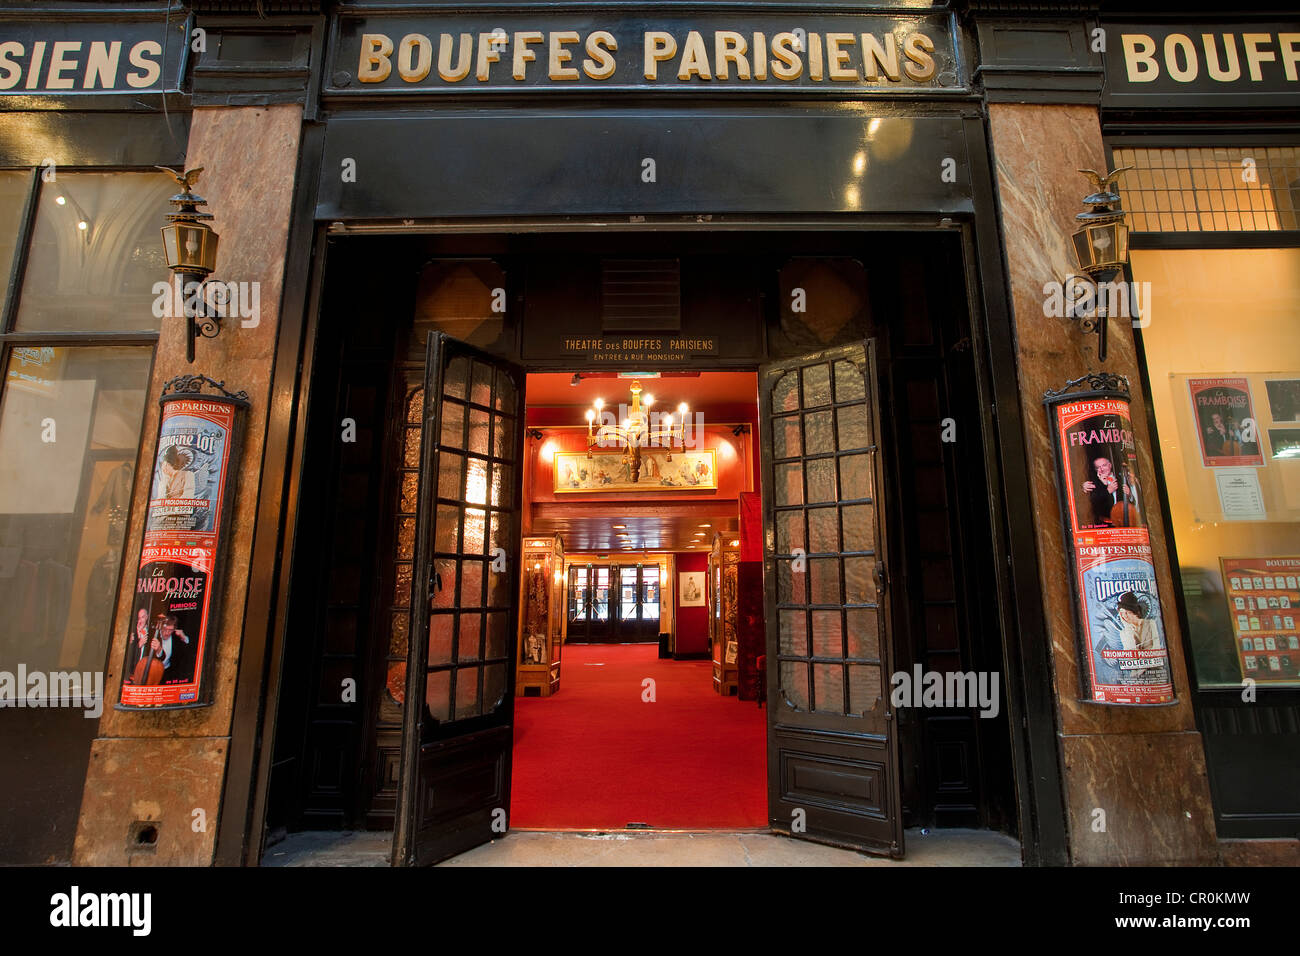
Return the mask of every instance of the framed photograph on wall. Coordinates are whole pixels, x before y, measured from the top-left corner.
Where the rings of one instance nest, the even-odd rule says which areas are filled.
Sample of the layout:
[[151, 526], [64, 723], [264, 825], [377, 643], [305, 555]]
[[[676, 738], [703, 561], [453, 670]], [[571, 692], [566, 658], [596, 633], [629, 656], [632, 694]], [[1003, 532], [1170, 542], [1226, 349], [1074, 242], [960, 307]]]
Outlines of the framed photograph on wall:
[[1265, 385], [1271, 417], [1274, 422], [1300, 422], [1300, 378], [1288, 378], [1290, 379], [1268, 380]]
[[701, 571], [679, 572], [679, 584], [678, 607], [702, 607], [706, 605], [705, 582], [705, 572]]

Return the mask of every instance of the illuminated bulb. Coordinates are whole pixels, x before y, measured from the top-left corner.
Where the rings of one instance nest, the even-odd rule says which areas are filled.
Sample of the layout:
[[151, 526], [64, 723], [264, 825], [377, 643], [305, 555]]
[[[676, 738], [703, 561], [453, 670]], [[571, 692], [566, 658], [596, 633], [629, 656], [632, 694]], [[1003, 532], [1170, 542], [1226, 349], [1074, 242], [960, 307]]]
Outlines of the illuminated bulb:
[[683, 417], [685, 417], [688, 411], [688, 407], [686, 403], [682, 402], [684, 403], [679, 404], [677, 411]]
[[590, 424], [594, 419], [595, 415], [594, 411], [589, 409], [586, 413], [586, 419]]
[[88, 222], [84, 220], [78, 221], [77, 227], [79, 230], [84, 231], [88, 228]]
[[596, 398], [594, 402], [594, 406], [597, 411], [603, 410], [604, 403], [602, 398]]
[[710, 528], [712, 524], [708, 523], [703, 523], [698, 526], [698, 527], [703, 528]]
[[655, 400], [653, 396], [647, 394], [644, 398], [643, 404], [645, 408], [649, 408], [653, 406]]
[[55, 200], [56, 204], [62, 206], [66, 204], [66, 198], [63, 196], [58, 196]]

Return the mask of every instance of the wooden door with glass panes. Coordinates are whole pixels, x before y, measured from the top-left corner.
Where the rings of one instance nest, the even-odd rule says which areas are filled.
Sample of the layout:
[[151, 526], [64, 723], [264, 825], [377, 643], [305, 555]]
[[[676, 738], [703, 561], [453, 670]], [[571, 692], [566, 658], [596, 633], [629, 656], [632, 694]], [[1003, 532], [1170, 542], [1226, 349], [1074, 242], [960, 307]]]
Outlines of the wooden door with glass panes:
[[519, 527], [525, 377], [522, 368], [437, 332], [429, 336], [426, 363], [410, 633], [408, 647], [401, 763], [392, 858], [393, 865], [429, 865], [502, 835], [508, 825], [514, 688], [521, 545]]
[[764, 366], [760, 373], [760, 414], [764, 518], [764, 574], [767, 641], [769, 810], [772, 828], [795, 836], [895, 856], [903, 855], [896, 730], [888, 692], [892, 661], [887, 588], [880, 403], [874, 339]]

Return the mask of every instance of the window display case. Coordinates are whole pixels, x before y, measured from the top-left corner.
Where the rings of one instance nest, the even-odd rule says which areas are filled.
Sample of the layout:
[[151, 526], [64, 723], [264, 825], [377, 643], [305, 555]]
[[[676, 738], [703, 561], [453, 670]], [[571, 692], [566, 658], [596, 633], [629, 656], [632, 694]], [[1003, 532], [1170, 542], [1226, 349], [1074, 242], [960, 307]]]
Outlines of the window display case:
[[521, 579], [520, 620], [518, 637], [516, 694], [520, 696], [550, 696], [559, 690], [566, 589], [564, 575], [564, 550], [562, 536], [556, 535], [552, 538], [525, 539]]
[[738, 693], [738, 638], [737, 634], [738, 590], [737, 586], [740, 555], [738, 548], [725, 548], [721, 534], [715, 532], [708, 562], [708, 593], [709, 629], [714, 691], [725, 696]]

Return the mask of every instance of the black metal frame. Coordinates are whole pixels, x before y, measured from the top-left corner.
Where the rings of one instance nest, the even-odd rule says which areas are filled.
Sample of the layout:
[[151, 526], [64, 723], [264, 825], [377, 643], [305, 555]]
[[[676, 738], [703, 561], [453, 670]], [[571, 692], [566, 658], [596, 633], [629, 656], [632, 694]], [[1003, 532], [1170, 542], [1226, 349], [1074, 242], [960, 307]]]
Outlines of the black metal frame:
[[[646, 567], [659, 567], [654, 564], [621, 564], [612, 562], [597, 564], [570, 564], [565, 583], [565, 642], [589, 643], [590, 639], [591, 613], [595, 605], [594, 596], [594, 571], [599, 568], [606, 568], [609, 573], [609, 588], [611, 597], [607, 604], [608, 610], [607, 625], [610, 632], [620, 631], [624, 622], [641, 630], [646, 620], [642, 616], [644, 578], [643, 573]], [[575, 619], [570, 616], [576, 572], [581, 569], [587, 569], [592, 575], [588, 581], [588, 597], [584, 604], [584, 614], [578, 619], [583, 621], [580, 632], [571, 629]], [[636, 617], [630, 618], [621, 616], [622, 603], [621, 588], [625, 586], [622, 573], [635, 569]], [[656, 629], [653, 637], [646, 639], [647, 643], [657, 639], [658, 627], [662, 620], [662, 581], [659, 581], [661, 615], [655, 619]], [[609, 643], [604, 640], [593, 643]]]

